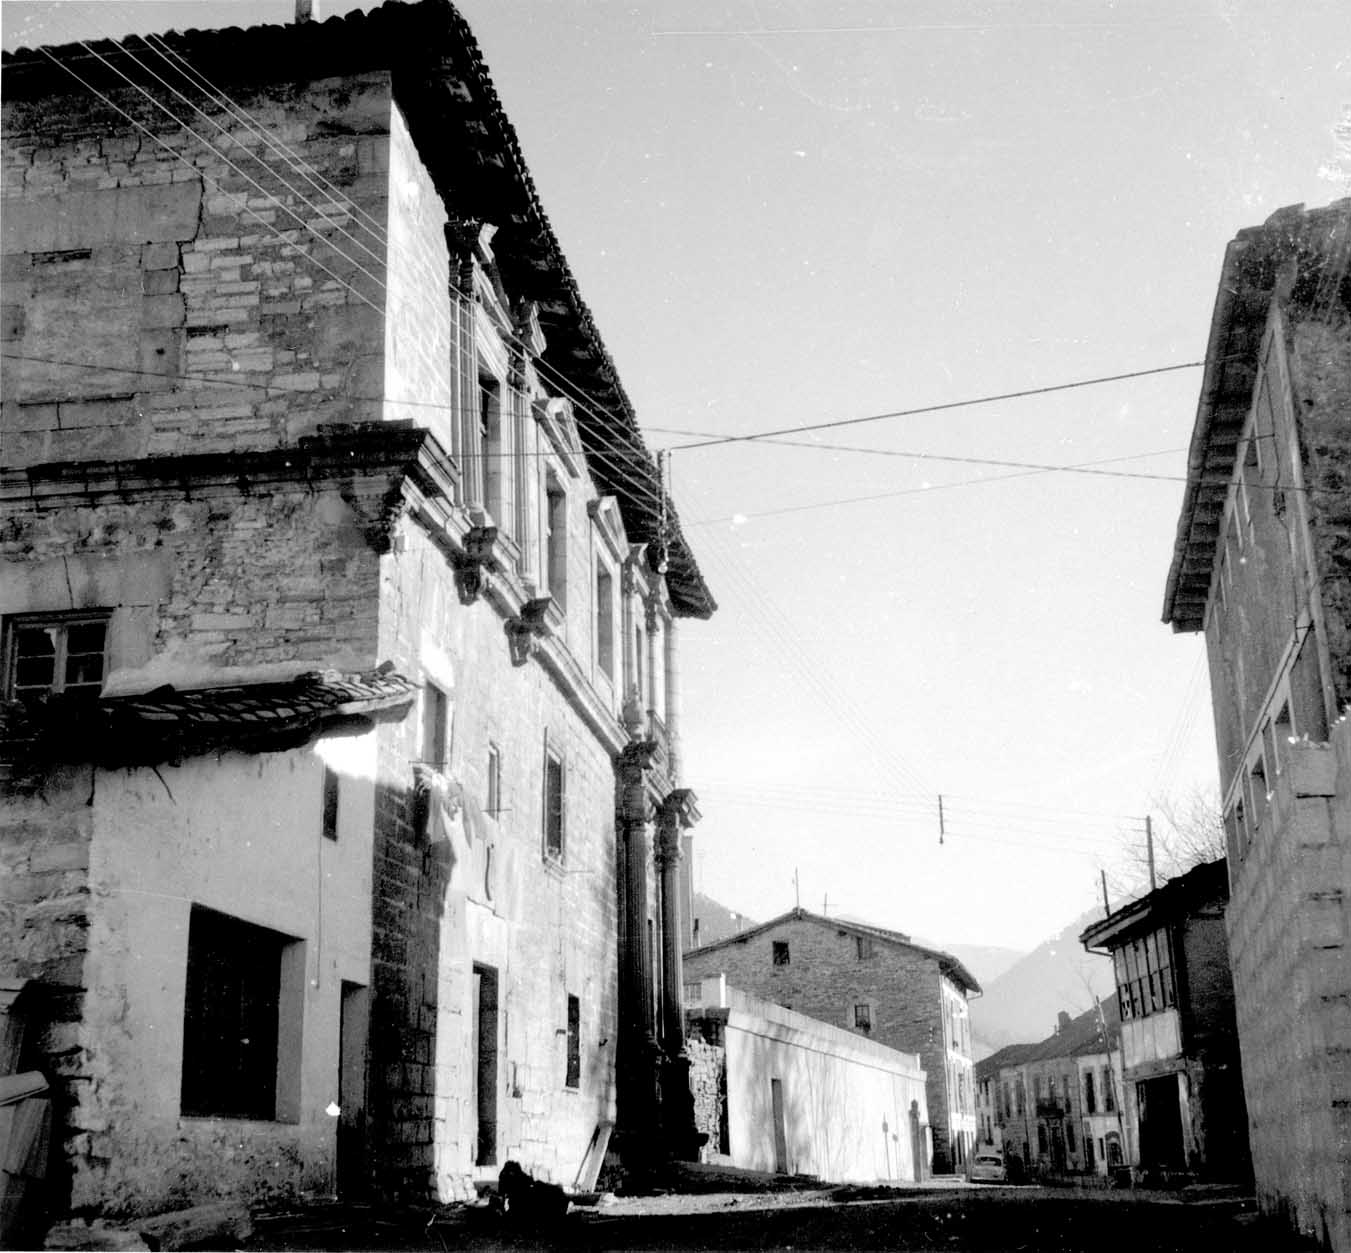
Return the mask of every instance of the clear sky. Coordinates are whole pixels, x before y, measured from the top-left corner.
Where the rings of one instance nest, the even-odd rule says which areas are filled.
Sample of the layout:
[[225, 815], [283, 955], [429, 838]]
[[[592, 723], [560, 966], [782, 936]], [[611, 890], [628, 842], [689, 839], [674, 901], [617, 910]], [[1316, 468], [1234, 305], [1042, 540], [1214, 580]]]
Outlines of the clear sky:
[[[623, 4], [608, 0], [465, 0], [459, 6], [474, 30], [559, 238], [655, 448], [691, 442], [685, 431], [739, 434], [903, 410], [1196, 361], [1203, 356], [1223, 248], [1236, 231], [1291, 203], [1321, 204], [1347, 193], [1351, 159], [1333, 131], [1351, 99], [1351, 24], [1343, 0], [822, 0]], [[1099, 386], [802, 435], [814, 448], [740, 443], [672, 454], [673, 487], [690, 540], [722, 609], [710, 622], [682, 625], [685, 780], [701, 797], [696, 884], [731, 907], [764, 919], [800, 900], [943, 942], [1032, 946], [1099, 900], [1102, 867], [1115, 895], [1132, 886], [1125, 846], [1140, 847], [1143, 815], [1215, 782], [1214, 742], [1200, 638], [1174, 635], [1159, 622], [1201, 372], [1193, 368]], [[3, 4], [5, 46], [146, 30], [290, 20], [292, 1], [33, 3]], [[1100, 465], [1114, 474], [1022, 473], [981, 461]], [[319, 0], [323, 16], [372, 6]]]

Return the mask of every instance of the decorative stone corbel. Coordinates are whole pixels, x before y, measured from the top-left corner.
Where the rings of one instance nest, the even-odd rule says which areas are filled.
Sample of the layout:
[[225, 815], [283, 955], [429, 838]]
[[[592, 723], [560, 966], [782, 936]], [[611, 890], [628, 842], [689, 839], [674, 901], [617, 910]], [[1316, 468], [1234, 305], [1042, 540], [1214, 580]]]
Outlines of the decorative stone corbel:
[[666, 863], [678, 863], [682, 854], [680, 842], [681, 833], [697, 824], [701, 817], [694, 791], [688, 788], [677, 788], [668, 793], [658, 806], [656, 812], [657, 838], [656, 858], [659, 865]]
[[463, 551], [454, 558], [454, 576], [461, 603], [468, 605], [474, 603], [486, 588], [488, 573], [497, 571], [499, 567], [496, 554], [497, 526], [478, 525], [470, 528], [465, 537]]
[[533, 653], [536, 639], [548, 637], [550, 630], [545, 617], [552, 602], [552, 597], [546, 595], [526, 602], [522, 606], [520, 614], [509, 619], [505, 625], [513, 665], [522, 666], [528, 661]]

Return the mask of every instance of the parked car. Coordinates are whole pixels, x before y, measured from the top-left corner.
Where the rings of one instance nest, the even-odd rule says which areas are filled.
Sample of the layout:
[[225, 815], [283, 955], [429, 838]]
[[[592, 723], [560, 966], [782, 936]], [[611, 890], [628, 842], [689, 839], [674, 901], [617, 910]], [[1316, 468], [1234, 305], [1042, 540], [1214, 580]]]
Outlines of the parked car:
[[968, 1176], [971, 1181], [1004, 1182], [1007, 1176], [1002, 1154], [993, 1150], [976, 1151], [972, 1160]]

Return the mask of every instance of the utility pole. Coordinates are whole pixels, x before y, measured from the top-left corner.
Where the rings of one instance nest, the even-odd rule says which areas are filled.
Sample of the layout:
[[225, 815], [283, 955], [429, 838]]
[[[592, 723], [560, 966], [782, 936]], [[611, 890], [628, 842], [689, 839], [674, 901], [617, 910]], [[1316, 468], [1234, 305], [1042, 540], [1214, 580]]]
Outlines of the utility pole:
[[1100, 870], [1102, 893], [1105, 916], [1110, 916], [1111, 913], [1106, 882], [1105, 869]]
[[800, 887], [798, 869], [795, 866], [794, 874], [795, 896], [795, 907], [800, 909]]
[[1154, 848], [1152, 830], [1152, 817], [1146, 814], [1145, 823], [1150, 889], [1152, 893], [1156, 888], [1156, 878]]

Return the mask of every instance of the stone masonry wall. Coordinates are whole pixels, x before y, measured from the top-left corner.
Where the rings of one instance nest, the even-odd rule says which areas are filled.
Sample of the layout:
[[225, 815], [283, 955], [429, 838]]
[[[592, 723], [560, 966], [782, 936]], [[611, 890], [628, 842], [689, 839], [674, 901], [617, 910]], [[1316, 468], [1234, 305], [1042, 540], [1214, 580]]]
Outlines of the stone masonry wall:
[[1342, 722], [1327, 745], [1294, 745], [1276, 790], [1266, 827], [1258, 832], [1235, 876], [1227, 915], [1253, 1170], [1260, 1204], [1267, 1210], [1285, 1213], [1300, 1230], [1323, 1240], [1332, 1249], [1351, 1247], [1351, 1181], [1345, 1167], [1351, 1156], [1351, 919], [1351, 805], [1351, 730]]
[[137, 492], [135, 500], [46, 507], [32, 501], [5, 507], [0, 519], [0, 614], [94, 608], [111, 611], [109, 681], [144, 690], [164, 682], [197, 684], [225, 678], [228, 670], [330, 666], [359, 670], [375, 665], [378, 568], [370, 533], [379, 529], [391, 480], [384, 474], [326, 483], [271, 484], [251, 492], [231, 483], [211, 488], [160, 487]]
[[693, 1098], [695, 1127], [707, 1137], [700, 1151], [701, 1159], [706, 1161], [726, 1153], [727, 1099], [726, 1049], [720, 1041], [722, 1024], [714, 1018], [690, 1021], [686, 1043], [686, 1052], [690, 1061], [689, 1079]]
[[1347, 490], [1351, 467], [1351, 427], [1346, 418], [1351, 409], [1351, 311], [1339, 303], [1313, 318], [1292, 310], [1288, 331], [1291, 383], [1299, 419], [1300, 438], [1328, 648], [1332, 660], [1334, 691], [1339, 712], [1351, 702], [1351, 491]]
[[[92, 458], [128, 458], [292, 443], [321, 424], [379, 419], [382, 415], [384, 252], [368, 222], [340, 203], [349, 196], [381, 229], [386, 216], [391, 88], [384, 72], [342, 79], [239, 91], [235, 101], [259, 126], [340, 189], [335, 195], [301, 180], [255, 131], [204, 100], [207, 118], [160, 90], [196, 134], [171, 124], [155, 106], [129, 87], [107, 91], [117, 110], [84, 92], [5, 102], [3, 159], [3, 284], [5, 354], [0, 434], [7, 466]], [[121, 110], [156, 134], [152, 141]]]
[[[938, 963], [918, 951], [877, 941], [875, 957], [859, 960], [853, 934], [806, 920], [789, 919], [744, 939], [738, 938], [718, 947], [688, 954], [684, 962], [687, 983], [725, 972], [729, 984], [828, 1023], [853, 1030], [853, 1006], [861, 1001], [871, 1003], [873, 1028], [868, 1038], [896, 1049], [919, 1054], [926, 1074], [926, 1096], [932, 1133], [935, 1170], [948, 1168], [949, 1107], [953, 1099], [947, 1090], [947, 1066]], [[790, 964], [774, 967], [771, 947], [775, 940], [789, 943]]]
[[[502, 809], [481, 819], [496, 876], [491, 892], [452, 866], [448, 880], [439, 878], [419, 841], [410, 802], [412, 764], [427, 756], [417, 718], [382, 732], [376, 839], [372, 1065], [373, 1109], [384, 1110], [373, 1145], [383, 1192], [447, 1200], [468, 1194], [470, 1177], [490, 1177], [511, 1157], [536, 1176], [572, 1184], [599, 1124], [614, 1118], [613, 1064], [617, 1033], [617, 915], [612, 750], [580, 716], [572, 695], [535, 660], [516, 668], [509, 659], [503, 614], [485, 599], [462, 604], [446, 559], [414, 522], [402, 525], [403, 543], [383, 563], [381, 648], [402, 670], [441, 686], [452, 707], [445, 775], [480, 807], [486, 805], [489, 744], [497, 747]], [[499, 983], [495, 1160], [476, 1163], [472, 977], [475, 964], [494, 972]], [[565, 767], [565, 857], [560, 865], [543, 857], [543, 773], [546, 742]], [[566, 1084], [567, 995], [579, 997], [581, 1074], [575, 1090]], [[473, 821], [466, 820], [466, 866], [474, 853]]]

